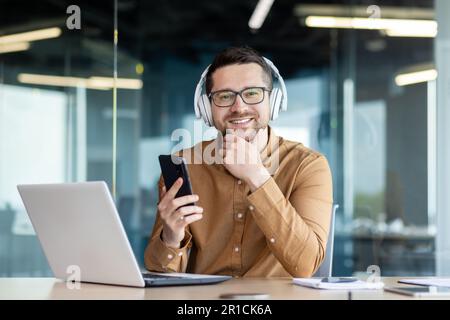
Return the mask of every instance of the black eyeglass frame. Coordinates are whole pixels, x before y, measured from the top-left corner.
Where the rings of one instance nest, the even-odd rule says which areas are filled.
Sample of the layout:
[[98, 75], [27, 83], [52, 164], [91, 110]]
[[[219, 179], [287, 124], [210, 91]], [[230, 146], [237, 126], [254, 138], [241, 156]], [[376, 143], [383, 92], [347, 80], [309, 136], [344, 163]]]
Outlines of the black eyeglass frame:
[[[209, 99], [212, 100], [217, 107], [226, 108], [231, 107], [236, 101], [237, 96], [239, 95], [244, 103], [248, 104], [249, 105], [253, 105], [258, 104], [264, 101], [265, 97], [263, 93], [261, 100], [257, 102], [250, 103], [246, 102], [246, 101], [242, 95], [243, 92], [250, 89], [262, 89], [264, 94], [264, 91], [271, 92], [271, 90], [266, 88], [267, 87], [246, 87], [239, 91], [230, 90], [230, 89], [219, 90], [212, 92], [209, 93], [208, 96]], [[230, 92], [234, 94], [234, 98], [231, 104], [225, 106], [221, 105], [218, 105], [214, 100], [213, 94], [214, 95], [222, 92]]]

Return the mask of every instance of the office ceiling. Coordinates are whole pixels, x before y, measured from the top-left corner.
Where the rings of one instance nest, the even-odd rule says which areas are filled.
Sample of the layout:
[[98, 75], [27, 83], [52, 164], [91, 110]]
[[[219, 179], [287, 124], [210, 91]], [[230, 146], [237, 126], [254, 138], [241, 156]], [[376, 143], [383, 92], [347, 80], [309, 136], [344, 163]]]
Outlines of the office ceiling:
[[[341, 41], [342, 30], [338, 32], [328, 29], [315, 29], [302, 26], [294, 12], [295, 6], [307, 2], [291, 0], [276, 0], [262, 28], [255, 33], [248, 28], [248, 21], [258, 0], [229, 0], [225, 1], [199, 0], [194, 1], [178, 0], [118, 0], [118, 9], [119, 45], [120, 51], [144, 61], [156, 55], [171, 54], [193, 62], [198, 61], [200, 54], [206, 52], [216, 53], [222, 46], [247, 44], [269, 54], [279, 62], [279, 68], [293, 71], [303, 68], [319, 68], [329, 65], [332, 53], [330, 49], [337, 41]], [[92, 1], [46, 0], [40, 1], [0, 0], [0, 33], [7, 34], [55, 25], [64, 26], [67, 15], [65, 11], [68, 5], [75, 4], [80, 5], [82, 18], [82, 27], [80, 31], [70, 31], [65, 29], [60, 41], [44, 41], [34, 44], [34, 50], [11, 54], [0, 55], [0, 59], [11, 65], [63, 65], [67, 58], [67, 47], [70, 46], [71, 68], [103, 65], [110, 69], [111, 63], [93, 58], [92, 49], [96, 52], [111, 52], [114, 8], [113, 1]], [[423, 43], [425, 48], [433, 39], [381, 39], [389, 41], [388, 45], [377, 43], [381, 37], [377, 31], [358, 31], [357, 51], [385, 51], [386, 58], [392, 57], [393, 51], [402, 49], [407, 41], [414, 41], [419, 49]], [[434, 2], [429, 0], [337, 1], [309, 1], [313, 4], [345, 4], [370, 5], [382, 2], [381, 7], [386, 6], [432, 8]], [[411, 61], [428, 59], [429, 51], [414, 50]], [[81, 47], [92, 44], [90, 53]]]

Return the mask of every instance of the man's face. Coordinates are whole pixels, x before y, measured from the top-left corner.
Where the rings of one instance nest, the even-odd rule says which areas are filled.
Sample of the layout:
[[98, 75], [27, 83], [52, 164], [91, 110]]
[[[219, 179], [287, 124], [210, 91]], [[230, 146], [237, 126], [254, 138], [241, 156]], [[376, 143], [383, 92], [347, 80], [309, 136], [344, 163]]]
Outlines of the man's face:
[[[264, 97], [263, 101], [257, 104], [246, 104], [238, 94], [234, 104], [228, 107], [219, 107], [211, 100], [213, 118], [215, 127], [224, 135], [228, 129], [233, 129], [240, 136], [251, 142], [259, 130], [267, 127], [270, 114], [269, 91], [264, 91]], [[249, 63], [247, 64], [235, 64], [219, 68], [212, 74], [213, 86], [211, 92], [222, 90], [230, 90], [238, 92], [245, 88], [254, 87], [263, 87], [269, 90], [262, 67], [255, 63]]]

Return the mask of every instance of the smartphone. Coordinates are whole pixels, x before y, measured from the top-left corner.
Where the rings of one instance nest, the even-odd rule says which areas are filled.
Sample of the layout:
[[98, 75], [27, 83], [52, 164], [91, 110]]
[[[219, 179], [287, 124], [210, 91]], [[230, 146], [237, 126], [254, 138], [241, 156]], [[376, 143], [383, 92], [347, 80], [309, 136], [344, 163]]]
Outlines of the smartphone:
[[[177, 179], [181, 177], [183, 179], [183, 183], [181, 187], [175, 196], [176, 198], [184, 196], [193, 194], [191, 182], [189, 176], [186, 162], [184, 158], [173, 155], [160, 155], [159, 158], [160, 166], [166, 189], [166, 191], [170, 189]], [[195, 205], [195, 202], [184, 205], [184, 206]]]
[[450, 288], [446, 287], [424, 286], [420, 286], [416, 287], [385, 287], [384, 290], [390, 292], [416, 297], [429, 297], [450, 296]]

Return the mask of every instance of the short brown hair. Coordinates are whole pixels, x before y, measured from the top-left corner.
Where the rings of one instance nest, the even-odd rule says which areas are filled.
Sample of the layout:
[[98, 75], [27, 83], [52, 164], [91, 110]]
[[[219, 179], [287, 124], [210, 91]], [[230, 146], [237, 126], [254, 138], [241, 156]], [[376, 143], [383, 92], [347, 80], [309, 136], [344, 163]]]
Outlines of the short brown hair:
[[205, 85], [207, 95], [211, 92], [213, 85], [212, 74], [218, 69], [222, 67], [235, 64], [239, 64], [256, 63], [262, 67], [263, 71], [266, 76], [264, 80], [267, 81], [268, 89], [271, 90], [273, 85], [272, 78], [272, 73], [271, 69], [265, 61], [261, 54], [255, 50], [247, 46], [243, 47], [230, 47], [225, 49], [215, 56], [215, 57], [207, 72], [206, 77]]

